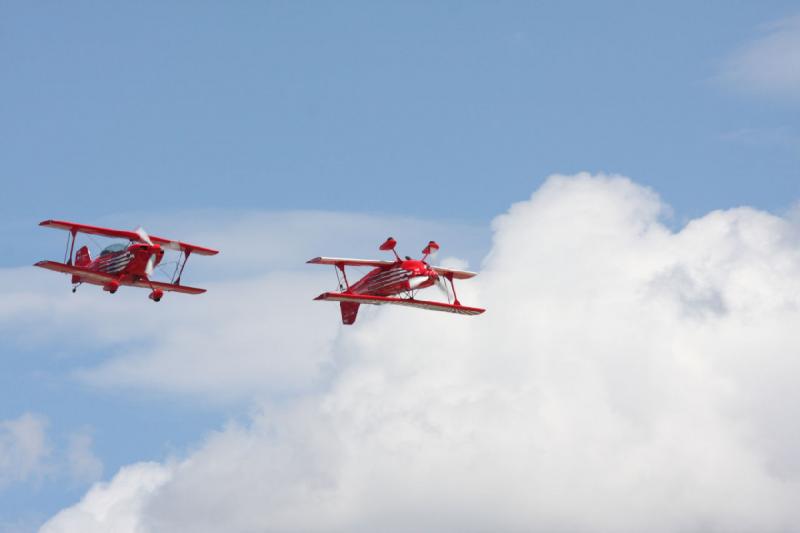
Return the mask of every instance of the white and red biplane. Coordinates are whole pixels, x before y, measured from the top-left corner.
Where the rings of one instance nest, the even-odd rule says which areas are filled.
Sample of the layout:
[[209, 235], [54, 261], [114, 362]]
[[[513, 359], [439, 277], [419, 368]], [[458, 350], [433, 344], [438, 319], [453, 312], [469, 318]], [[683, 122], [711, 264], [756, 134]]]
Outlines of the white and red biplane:
[[[314, 300], [339, 301], [343, 323], [349, 325], [355, 322], [360, 304], [393, 304], [467, 315], [475, 315], [483, 313], [484, 309], [460, 305], [452, 280], [473, 278], [477, 273], [427, 265], [426, 260], [429, 255], [439, 249], [439, 245], [432, 240], [424, 249], [422, 259], [415, 260], [407, 256], [402, 260], [395, 250], [396, 240], [389, 237], [378, 249], [393, 252], [396, 259], [386, 261], [323, 257], [313, 258], [306, 263], [334, 265], [338, 276], [340, 271], [343, 277], [339, 281], [340, 292], [325, 292]], [[453, 303], [448, 303], [414, 299], [417, 291], [437, 284], [446, 292], [443, 278], [449, 281], [453, 296]], [[358, 281], [350, 285], [345, 272], [345, 266], [364, 267], [375, 267]]]
[[[149, 298], [156, 302], [160, 301], [165, 291], [198, 294], [206, 292], [205, 289], [181, 285], [181, 275], [191, 254], [214, 255], [219, 252], [213, 249], [149, 235], [141, 228], [134, 231], [118, 230], [56, 220], [47, 220], [40, 223], [41, 226], [64, 230], [69, 232], [65, 262], [41, 261], [34, 266], [72, 275], [73, 293], [81, 283], [87, 283], [102, 286], [105, 291], [113, 294], [123, 285], [150, 289]], [[82, 247], [73, 254], [77, 233], [89, 234], [121, 239], [128, 239], [129, 243], [114, 243], [104, 249], [96, 259], [92, 258], [87, 246]], [[180, 256], [169, 284], [149, 279], [154, 269], [163, 260], [165, 249], [180, 251]]]

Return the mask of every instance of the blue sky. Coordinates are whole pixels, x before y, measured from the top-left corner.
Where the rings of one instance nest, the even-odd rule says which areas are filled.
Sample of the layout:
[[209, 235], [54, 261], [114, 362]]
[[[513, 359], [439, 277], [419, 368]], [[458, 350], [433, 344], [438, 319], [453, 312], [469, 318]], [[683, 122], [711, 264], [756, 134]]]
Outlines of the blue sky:
[[292, 209], [330, 209], [397, 213], [487, 221], [513, 200], [525, 198], [548, 173], [586, 170], [624, 173], [656, 188], [679, 212], [690, 214], [744, 203], [777, 210], [798, 193], [797, 151], [769, 145], [743, 146], [730, 138], [739, 130], [788, 130], [796, 136], [797, 110], [767, 99], [747, 98], [714, 80], [727, 57], [759, 35], [759, 26], [794, 14], [792, 2], [715, 2], [691, 4], [477, 2], [300, 4], [286, 3], [209, 4], [205, 3], [129, 6], [118, 3], [41, 4], [6, 3], [2, 22], [3, 120], [4, 227], [64, 213], [95, 217], [120, 211], [206, 207]]
[[[138, 225], [167, 236], [212, 235], [211, 221], [247, 213], [316, 210], [412, 218], [477, 229], [451, 253], [477, 262], [488, 247], [488, 224], [512, 203], [526, 199], [551, 173], [618, 172], [656, 190], [672, 208], [675, 226], [711, 210], [746, 205], [781, 214], [800, 199], [800, 106], [792, 94], [751, 73], [746, 54], [798, 15], [797, 2], [450, 2], [159, 2], [131, 4], [100, 2], [0, 2], [0, 236], [4, 279], [38, 282], [48, 277], [23, 270], [42, 257], [59, 257], [64, 236], [35, 226], [39, 220], [51, 218]], [[58, 472], [70, 433], [88, 431], [106, 478], [125, 463], [162, 459], [196, 442], [208, 431], [247, 413], [247, 400], [217, 402], [161, 391], [148, 394], [90, 386], [74, 378], [74, 370], [106, 359], [109, 343], [71, 340], [68, 329], [63, 345], [42, 333], [43, 340], [21, 338], [12, 319], [0, 323], [0, 348], [5, 368], [0, 379], [0, 420], [11, 420], [31, 411], [48, 419], [49, 472], [0, 486], [0, 528], [40, 521], [84, 494], [87, 485]], [[54, 276], [48, 293], [69, 299], [65, 279]], [[213, 258], [195, 270], [213, 280]], [[352, 238], [351, 251], [371, 250]], [[416, 227], [408, 233], [422, 242], [424, 231]], [[130, 348], [114, 344], [114, 354]]]

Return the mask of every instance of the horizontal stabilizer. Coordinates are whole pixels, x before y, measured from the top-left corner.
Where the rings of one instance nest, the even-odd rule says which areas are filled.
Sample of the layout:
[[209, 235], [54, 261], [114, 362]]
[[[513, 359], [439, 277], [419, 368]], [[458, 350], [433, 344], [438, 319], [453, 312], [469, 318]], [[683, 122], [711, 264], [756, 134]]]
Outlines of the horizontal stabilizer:
[[432, 301], [377, 296], [352, 293], [325, 292], [314, 300], [347, 302], [378, 305], [387, 304], [398, 305], [459, 314], [470, 315], [477, 315], [483, 313], [485, 309], [478, 308]]
[[104, 284], [117, 279], [116, 277], [103, 273], [91, 270], [86, 268], [73, 265], [69, 265], [52, 261], [39, 261], [34, 266], [62, 273], [75, 275], [83, 279], [97, 283]]

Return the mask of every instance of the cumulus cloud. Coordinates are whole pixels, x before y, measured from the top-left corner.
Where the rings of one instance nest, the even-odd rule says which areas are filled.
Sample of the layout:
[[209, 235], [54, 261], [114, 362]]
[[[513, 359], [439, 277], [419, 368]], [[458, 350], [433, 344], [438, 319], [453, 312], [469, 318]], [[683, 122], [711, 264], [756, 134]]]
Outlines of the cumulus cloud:
[[147, 495], [152, 495], [154, 491], [168, 479], [169, 475], [168, 467], [153, 463], [140, 463], [135, 465], [122, 468], [109, 484], [99, 483], [92, 487], [78, 504], [57, 514], [50, 522], [42, 527], [40, 531], [54, 533], [79, 531], [84, 533], [103, 532], [139, 532], [144, 530], [142, 524], [142, 505]]
[[800, 27], [800, 14], [763, 27], [763, 34], [744, 46], [729, 57], [723, 66], [720, 76], [722, 81], [742, 90], [766, 96], [800, 102]]
[[797, 529], [800, 519], [800, 431], [795, 423], [800, 407], [796, 378], [800, 365], [800, 239], [796, 221], [747, 208], [711, 212], [674, 233], [660, 221], [666, 207], [655, 193], [620, 176], [552, 176], [529, 200], [516, 204], [493, 222], [493, 243], [479, 277], [461, 285], [461, 300], [488, 308], [487, 314], [470, 318], [389, 308], [364, 316], [355, 327], [338, 329], [326, 342], [332, 371], [324, 385], [284, 402], [263, 402], [247, 425], [232, 424], [212, 434], [184, 459], [163, 465], [144, 463], [122, 469], [109, 483], [95, 486], [80, 503], [54, 516], [41, 531], [346, 531], [783, 532]]
[[40, 416], [30, 413], [24, 413], [17, 419], [0, 420], [0, 488], [12, 483], [25, 481], [42, 475], [45, 470], [44, 462], [49, 454], [49, 449], [46, 436], [46, 420]]
[[69, 436], [66, 456], [69, 472], [72, 479], [77, 482], [86, 483], [96, 482], [101, 476], [103, 471], [103, 465], [102, 460], [93, 452], [93, 440], [91, 432], [88, 428], [73, 433]]

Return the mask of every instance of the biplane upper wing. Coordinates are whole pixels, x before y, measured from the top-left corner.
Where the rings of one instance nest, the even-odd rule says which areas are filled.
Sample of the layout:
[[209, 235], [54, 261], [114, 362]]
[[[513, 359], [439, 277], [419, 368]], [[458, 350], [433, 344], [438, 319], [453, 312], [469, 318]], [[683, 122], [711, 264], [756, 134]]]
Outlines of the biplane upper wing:
[[[136, 231], [120, 230], [64, 221], [54, 220], [45, 220], [39, 224], [40, 226], [102, 236], [126, 239], [133, 241], [140, 241], [141, 237]], [[173, 240], [151, 235], [149, 237], [151, 241], [165, 248], [173, 250], [202, 255], [216, 255], [218, 251], [209, 248]]]
[[186, 253], [191, 253], [201, 255], [215, 255], [219, 253], [217, 250], [212, 249], [179, 241], [175, 241], [151, 235], [150, 238], [153, 242], [165, 248], [177, 251], [182, 251]]
[[100, 283], [105, 283], [116, 280], [116, 277], [107, 274], [77, 266], [51, 261], [40, 261], [33, 265], [39, 267], [58, 272], [76, 275], [82, 278]]
[[131, 285], [137, 287], [159, 289], [164, 291], [185, 293], [188, 294], [201, 294], [206, 292], [206, 289], [199, 288], [188, 286], [152, 281], [148, 281], [140, 280], [132, 283]]
[[40, 222], [40, 226], [58, 229], [102, 236], [132, 240], [140, 240], [139, 236], [135, 231], [119, 230], [113, 229], [65, 221], [53, 220], [47, 220]]
[[468, 279], [473, 277], [477, 275], [477, 273], [469, 271], [458, 270], [445, 268], [436, 266], [430, 267], [439, 274], [447, 277], [451, 275], [453, 279]]
[[317, 264], [349, 266], [371, 266], [375, 267], [392, 265], [396, 261], [380, 260], [368, 260], [344, 258], [318, 257], [307, 261], [307, 263], [313, 264]]
[[477, 315], [483, 313], [485, 309], [432, 301], [407, 299], [391, 297], [387, 297], [350, 293], [326, 292], [314, 299], [317, 300], [336, 301], [378, 305], [387, 304], [399, 305], [466, 315]]

